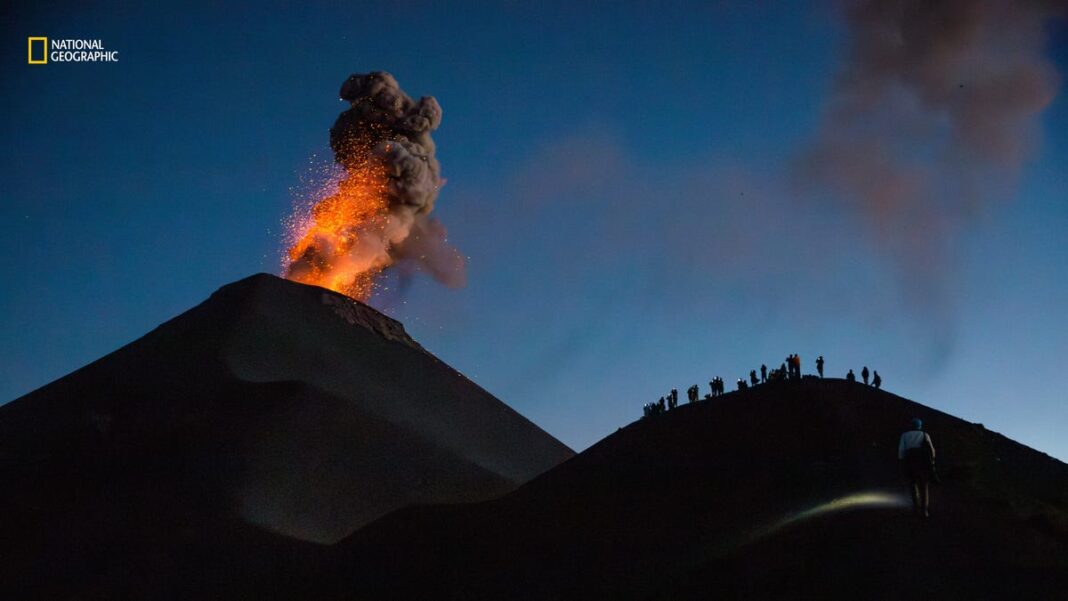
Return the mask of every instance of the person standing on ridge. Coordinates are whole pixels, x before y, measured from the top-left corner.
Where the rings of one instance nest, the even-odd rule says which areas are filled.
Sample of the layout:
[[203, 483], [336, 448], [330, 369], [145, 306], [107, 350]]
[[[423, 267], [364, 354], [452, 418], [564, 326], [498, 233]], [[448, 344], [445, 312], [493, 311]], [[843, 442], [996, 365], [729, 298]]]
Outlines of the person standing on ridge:
[[821, 354], [816, 361], [817, 372], [818, 372], [820, 378], [824, 378], [824, 359]]
[[751, 370], [750, 373], [750, 381], [753, 386], [757, 385], [759, 381], [755, 370]]
[[863, 381], [865, 385], [868, 385], [869, 379], [869, 371], [868, 369], [865, 365], [862, 370], [861, 375]]
[[855, 374], [854, 374], [852, 369], [850, 369], [847, 374], [846, 376], [846, 380], [850, 382], [855, 382], [856, 380]]
[[762, 383], [766, 383], [767, 379], [767, 368], [765, 364], [762, 364], [760, 368], [760, 382]]
[[678, 393], [677, 389], [672, 388], [670, 392], [668, 400], [669, 409], [676, 409], [678, 402]]
[[801, 360], [799, 355], [795, 354], [794, 357], [794, 366], [795, 374], [797, 379], [801, 379], [802, 375]]
[[873, 373], [872, 385], [876, 388], [880, 388], [882, 381], [876, 369]]
[[929, 483], [934, 477], [935, 450], [929, 434], [923, 431], [923, 421], [919, 418], [913, 418], [912, 423], [912, 429], [903, 433], [899, 439], [898, 458], [901, 463], [904, 473], [909, 482], [912, 496], [914, 513], [925, 518], [929, 517]]

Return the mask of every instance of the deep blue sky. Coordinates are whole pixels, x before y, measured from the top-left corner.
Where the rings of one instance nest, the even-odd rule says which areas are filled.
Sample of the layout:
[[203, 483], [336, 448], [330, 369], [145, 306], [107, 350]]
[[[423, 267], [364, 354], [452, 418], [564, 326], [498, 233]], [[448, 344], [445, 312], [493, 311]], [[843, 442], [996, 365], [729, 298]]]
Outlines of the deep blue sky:
[[[816, 354], [825, 354], [830, 375], [872, 365], [895, 392], [989, 427], [1064, 460], [1068, 458], [1068, 409], [1063, 372], [1068, 361], [1068, 103], [1062, 93], [1041, 116], [1039, 140], [1015, 191], [971, 216], [951, 243], [950, 300], [936, 316], [904, 307], [891, 263], [853, 214], [793, 201], [783, 173], [816, 129], [822, 105], [842, 60], [843, 28], [832, 5], [755, 7], [748, 3], [630, 3], [594, 8], [583, 3], [346, 2], [333, 4], [284, 3], [247, 9], [100, 3], [7, 3], [0, 11], [4, 53], [0, 91], [0, 402], [14, 399], [113, 350], [206, 298], [216, 287], [258, 271], [278, 272], [282, 222], [306, 186], [300, 181], [329, 156], [327, 130], [341, 109], [337, 89], [348, 73], [388, 69], [411, 96], [436, 95], [444, 110], [437, 151], [448, 181], [435, 210], [469, 260], [468, 287], [452, 291], [422, 280], [390, 309], [424, 345], [569, 445], [582, 449], [639, 415], [642, 403], [718, 374], [731, 382], [762, 362], [776, 366], [788, 352], [800, 353], [809, 372]], [[118, 64], [26, 65], [26, 36], [99, 38], [121, 54]], [[1064, 29], [1054, 32], [1051, 54], [1062, 74], [1068, 70]]]

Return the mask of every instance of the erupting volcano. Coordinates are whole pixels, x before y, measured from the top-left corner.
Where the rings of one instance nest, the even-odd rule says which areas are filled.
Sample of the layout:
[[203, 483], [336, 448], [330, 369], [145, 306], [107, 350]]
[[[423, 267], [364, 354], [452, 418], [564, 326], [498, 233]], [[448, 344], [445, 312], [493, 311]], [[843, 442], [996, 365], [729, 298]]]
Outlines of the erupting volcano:
[[429, 216], [443, 182], [430, 133], [440, 125], [442, 112], [435, 98], [427, 96], [415, 101], [401, 90], [393, 76], [383, 71], [351, 76], [341, 86], [340, 97], [352, 106], [340, 115], [331, 130], [330, 141], [336, 162], [345, 170], [335, 188], [323, 193], [307, 213], [290, 220], [290, 240], [285, 277], [295, 281], [322, 286], [366, 302], [374, 292], [376, 277], [393, 264], [404, 265], [407, 271], [422, 270], [451, 287], [464, 285], [464, 259], [446, 240], [446, 228]]

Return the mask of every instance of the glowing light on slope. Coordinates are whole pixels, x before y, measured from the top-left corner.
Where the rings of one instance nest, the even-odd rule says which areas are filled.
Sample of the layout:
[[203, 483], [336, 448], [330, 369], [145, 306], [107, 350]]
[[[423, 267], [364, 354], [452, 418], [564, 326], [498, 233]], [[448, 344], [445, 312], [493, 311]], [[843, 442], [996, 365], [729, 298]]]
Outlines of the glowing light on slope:
[[768, 536], [791, 524], [827, 514], [849, 510], [898, 507], [911, 507], [911, 500], [903, 495], [878, 491], [865, 491], [836, 498], [827, 502], [795, 512], [768, 526], [758, 529], [751, 537], [751, 542]]

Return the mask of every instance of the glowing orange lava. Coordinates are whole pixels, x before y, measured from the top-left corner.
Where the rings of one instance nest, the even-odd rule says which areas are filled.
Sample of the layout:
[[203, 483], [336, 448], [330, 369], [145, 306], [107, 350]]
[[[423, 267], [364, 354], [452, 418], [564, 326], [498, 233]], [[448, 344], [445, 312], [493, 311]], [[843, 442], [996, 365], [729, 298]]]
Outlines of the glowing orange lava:
[[348, 169], [345, 177], [339, 182], [337, 191], [319, 200], [312, 208], [309, 215], [291, 224], [291, 239], [296, 240], [287, 252], [289, 263], [287, 279], [332, 289], [362, 301], [368, 300], [374, 289], [374, 279], [390, 262], [388, 251], [391, 216], [389, 212], [388, 179], [385, 169], [378, 161], [366, 160], [358, 167]]

